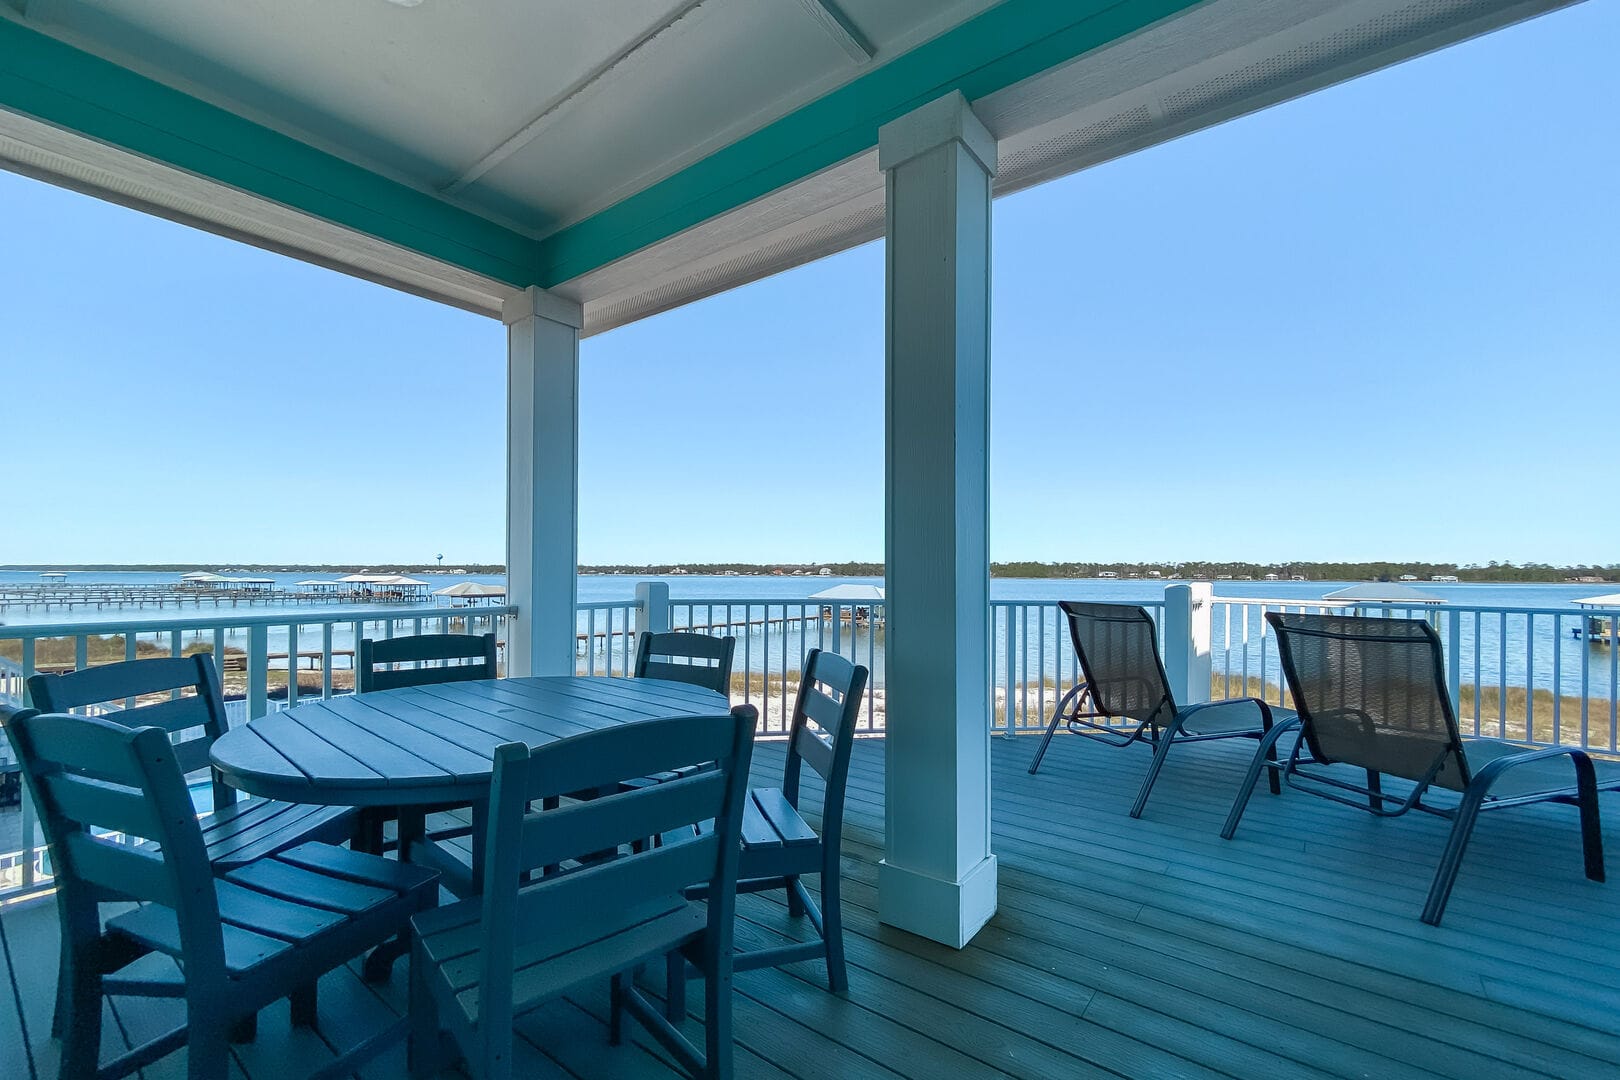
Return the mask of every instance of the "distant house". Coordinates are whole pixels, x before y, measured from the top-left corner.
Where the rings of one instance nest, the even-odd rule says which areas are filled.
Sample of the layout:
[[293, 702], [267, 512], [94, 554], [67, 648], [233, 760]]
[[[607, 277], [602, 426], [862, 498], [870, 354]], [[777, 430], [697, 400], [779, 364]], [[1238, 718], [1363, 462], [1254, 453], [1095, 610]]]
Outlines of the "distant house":
[[1274, 573], [1268, 573], [1264, 576], [1264, 580], [1269, 581], [1277, 581], [1281, 580], [1281, 575]]
[[829, 567], [823, 567], [818, 570], [818, 575], [824, 577], [831, 576], [832, 572]]
[[1157, 570], [1149, 570], [1147, 573], [1150, 578], [1162, 578], [1162, 573]]
[[1100, 578], [1109, 579], [1115, 579], [1119, 577], [1118, 572], [1112, 571], [1100, 571], [1097, 576]]
[[1432, 575], [1429, 580], [1434, 583], [1457, 583], [1460, 579], [1455, 575], [1440, 574], [1442, 575]]
[[1407, 573], [1399, 576], [1398, 580], [1405, 582], [1415, 581], [1419, 580], [1417, 575]]

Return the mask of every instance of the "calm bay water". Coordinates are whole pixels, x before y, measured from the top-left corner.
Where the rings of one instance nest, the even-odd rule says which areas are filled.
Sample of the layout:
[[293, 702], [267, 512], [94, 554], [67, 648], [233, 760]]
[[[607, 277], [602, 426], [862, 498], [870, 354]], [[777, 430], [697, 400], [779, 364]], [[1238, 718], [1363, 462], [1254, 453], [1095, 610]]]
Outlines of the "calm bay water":
[[[1463, 608], [1457, 642], [1463, 658], [1462, 681], [1487, 686], [1559, 686], [1565, 694], [1607, 697], [1616, 680], [1614, 649], [1575, 638], [1569, 631], [1580, 623], [1573, 600], [1616, 590], [1612, 585], [1419, 583], [1415, 586], [1448, 602], [1440, 610]], [[875, 578], [673, 575], [667, 576], [581, 575], [577, 591], [581, 604], [630, 603], [637, 580], [658, 580], [669, 584], [676, 625], [782, 617], [781, 601], [796, 601], [838, 583], [883, 583]], [[998, 656], [1006, 656], [1009, 638], [1017, 660], [1010, 681], [1034, 681], [1039, 676], [1066, 682], [1073, 670], [1065, 629], [1053, 613], [1008, 625], [997, 621]], [[992, 599], [1014, 601], [1086, 600], [1144, 602], [1163, 600], [1166, 581], [1150, 579], [996, 579], [991, 582]], [[116, 622], [169, 616], [219, 618], [288, 610], [271, 604], [243, 603], [237, 606], [149, 605], [141, 609], [7, 609], [0, 617], [8, 624]], [[1215, 668], [1240, 672], [1247, 656], [1249, 675], [1278, 680], [1275, 650], [1262, 642], [1259, 608], [1250, 608], [1246, 636], [1241, 609], [1217, 607], [1213, 629]], [[761, 669], [756, 652], [768, 658], [771, 673], [796, 670], [797, 660], [812, 645], [830, 646], [830, 628], [818, 625], [808, 628], [753, 628], [739, 640], [738, 657]], [[1308, 603], [1352, 582], [1216, 582], [1215, 597], [1248, 597]], [[882, 632], [880, 628], [844, 627], [839, 648], [870, 664], [882, 679]], [[179, 574], [170, 572], [74, 572], [69, 583], [173, 583]], [[497, 575], [420, 575], [434, 590], [465, 581], [502, 583]], [[1472, 607], [1537, 608], [1569, 613], [1556, 627], [1551, 615], [1473, 613]], [[622, 639], [597, 645], [599, 666], [623, 668]], [[300, 572], [256, 574], [286, 587], [300, 580], [339, 576]], [[0, 584], [39, 582], [36, 572], [0, 571]], [[336, 648], [352, 647], [352, 631], [343, 625], [334, 631]], [[287, 630], [271, 628], [272, 651], [286, 651]], [[300, 636], [300, 648], [317, 647], [319, 632], [307, 630]], [[1450, 633], [1449, 616], [1433, 616], [1443, 635]], [[389, 605], [375, 605], [378, 622], [388, 617]], [[995, 674], [998, 686], [1010, 680], [1005, 666]], [[714, 601], [691, 610], [682, 601]], [[590, 624], [582, 614], [580, 632]]]

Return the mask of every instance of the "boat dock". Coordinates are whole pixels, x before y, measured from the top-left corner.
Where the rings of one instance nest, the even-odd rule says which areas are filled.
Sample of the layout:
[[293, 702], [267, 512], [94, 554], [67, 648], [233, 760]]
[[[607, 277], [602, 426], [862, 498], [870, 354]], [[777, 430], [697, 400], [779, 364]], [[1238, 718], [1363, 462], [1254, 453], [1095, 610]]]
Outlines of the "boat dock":
[[354, 589], [305, 589], [263, 586], [195, 588], [172, 584], [97, 584], [69, 585], [47, 582], [0, 585], [0, 612], [10, 608], [40, 610], [177, 608], [210, 606], [217, 608], [251, 605], [323, 605], [369, 603], [421, 603], [424, 598], [420, 592]]

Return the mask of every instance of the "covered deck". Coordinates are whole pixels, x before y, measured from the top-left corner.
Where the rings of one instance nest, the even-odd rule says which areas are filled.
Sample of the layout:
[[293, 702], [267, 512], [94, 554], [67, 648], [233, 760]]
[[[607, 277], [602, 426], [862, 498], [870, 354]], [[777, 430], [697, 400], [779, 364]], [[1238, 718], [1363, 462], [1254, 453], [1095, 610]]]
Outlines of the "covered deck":
[[[1027, 775], [1033, 739], [992, 739], [994, 849], [1000, 864], [999, 911], [962, 951], [878, 923], [876, 885], [883, 840], [884, 742], [858, 741], [852, 766], [844, 861], [851, 989], [846, 998], [828, 994], [818, 964], [736, 976], [737, 1071], [742, 1077], [1139, 1076], [1168, 1077], [1592, 1077], [1620, 1075], [1620, 959], [1605, 944], [1620, 932], [1620, 886], [1585, 881], [1572, 809], [1543, 806], [1489, 816], [1476, 834], [1443, 927], [1427, 928], [1417, 916], [1444, 834], [1440, 820], [1381, 821], [1296, 793], [1256, 798], [1235, 842], [1216, 837], [1248, 747], [1209, 744], [1172, 757], [1142, 821], [1125, 815], [1146, 755], [1059, 738], [1037, 777]], [[285, 1007], [265, 1012], [256, 1041], [236, 1047], [234, 1077], [264, 1080], [308, 1071], [379, 1029], [405, 1008], [404, 968], [386, 986], [368, 988], [351, 969], [324, 979], [317, 1030], [290, 1030]], [[0, 1076], [52, 1078], [55, 1051], [48, 1037], [56, 943], [55, 909], [48, 903], [10, 909], [0, 919], [7, 980], [0, 995]], [[520, 1075], [608, 1078], [674, 1075], [638, 1032], [635, 1046], [607, 1046], [605, 987], [520, 1021]], [[141, 1037], [177, 1019], [169, 1004], [115, 998], [107, 1038]], [[766, 893], [740, 905], [744, 938], [796, 932], [778, 899]], [[768, 742], [755, 757], [762, 782], [780, 774], [782, 744]], [[403, 1048], [397, 1048], [362, 1072], [377, 1078], [404, 1075]], [[183, 1052], [143, 1071], [148, 1078], [185, 1075]], [[1609, 825], [1608, 850], [1620, 851], [1620, 833]]]

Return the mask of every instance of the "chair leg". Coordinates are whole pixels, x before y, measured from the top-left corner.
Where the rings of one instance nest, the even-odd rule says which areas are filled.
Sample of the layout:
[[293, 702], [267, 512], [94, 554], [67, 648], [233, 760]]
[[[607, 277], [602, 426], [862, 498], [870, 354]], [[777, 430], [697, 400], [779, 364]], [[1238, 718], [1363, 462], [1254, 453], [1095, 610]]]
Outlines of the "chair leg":
[[1448, 839], [1429, 891], [1421, 917], [1424, 923], [1435, 926], [1440, 923], [1486, 793], [1482, 785], [1475, 785], [1465, 792], [1457, 811]]
[[291, 1022], [294, 1027], [312, 1028], [316, 1025], [318, 997], [317, 983], [313, 981], [293, 992], [289, 999], [291, 1012]]
[[679, 1024], [686, 1018], [687, 1012], [686, 986], [687, 980], [687, 961], [681, 952], [677, 951], [666, 955], [666, 1016], [672, 1023]]
[[795, 918], [802, 917], [805, 913], [805, 906], [798, 892], [799, 877], [791, 876], [783, 879], [786, 894], [787, 908], [789, 916]]
[[1179, 722], [1174, 721], [1162, 731], [1154, 742], [1154, 754], [1148, 773], [1144, 779], [1135, 802], [1129, 815], [1133, 819], [1141, 817], [1153, 785], [1158, 777], [1176, 735], [1180, 730]]
[[229, 1041], [218, 1017], [214, 1017], [211, 1022], [200, 1022], [188, 1009], [187, 1062], [187, 1080], [223, 1080], [227, 1076], [229, 1061]]
[[610, 980], [610, 1012], [609, 1039], [610, 1045], [618, 1046], [622, 1043], [624, 980], [623, 974], [615, 973]]
[[[1250, 800], [1261, 770], [1267, 768], [1267, 763], [1276, 761], [1276, 744], [1281, 737], [1293, 725], [1279, 724], [1266, 733], [1258, 745], [1247, 772], [1221, 831], [1221, 837], [1228, 840], [1232, 838]], [[1272, 773], [1275, 781], [1277, 771], [1274, 767]]]
[[51, 1029], [52, 1038], [61, 1038], [64, 1033], [69, 1005], [68, 998], [71, 991], [71, 975], [72, 961], [70, 955], [70, 945], [67, 933], [64, 931], [59, 942], [59, 958], [58, 977]]
[[1055, 711], [1038, 748], [1028, 768], [1029, 775], [1035, 775], [1054, 736], [1056, 730], [1062, 718], [1062, 711]]
[[228, 1037], [230, 1043], [239, 1045], [253, 1042], [256, 1038], [258, 1017], [256, 1013], [242, 1018], [231, 1025]]
[[1589, 757], [1583, 754], [1574, 756], [1574, 763], [1576, 771], [1585, 874], [1589, 880], [1601, 882], [1606, 880], [1598, 797], [1594, 768]]
[[420, 954], [413, 952], [409, 977], [407, 1053], [407, 1066], [411, 1080], [427, 1080], [438, 1070], [439, 1060], [440, 1036], [435, 1005], [428, 987]]
[[733, 1075], [732, 988], [732, 968], [728, 961], [714, 965], [705, 975], [705, 1068], [703, 1074], [709, 1080], [731, 1080]]
[[77, 950], [64, 949], [62, 977], [64, 981], [58, 994], [59, 1021], [62, 1027], [62, 1053], [60, 1072], [61, 1080], [93, 1080], [97, 1073], [102, 1033], [102, 1000], [100, 971], [88, 947]]
[[1028, 769], [1030, 775], [1036, 774], [1057, 728], [1064, 717], [1068, 715], [1072, 703], [1078, 711], [1078, 701], [1084, 697], [1085, 686], [1081, 685], [1073, 688], [1059, 700], [1054, 709], [1052, 718]]
[[[835, 872], [831, 874], [824, 872], [821, 876], [821, 920], [828, 972], [829, 990], [833, 993], [845, 993], [849, 989], [842, 928], [840, 886], [839, 875]], [[795, 890], [789, 889], [790, 897]]]

